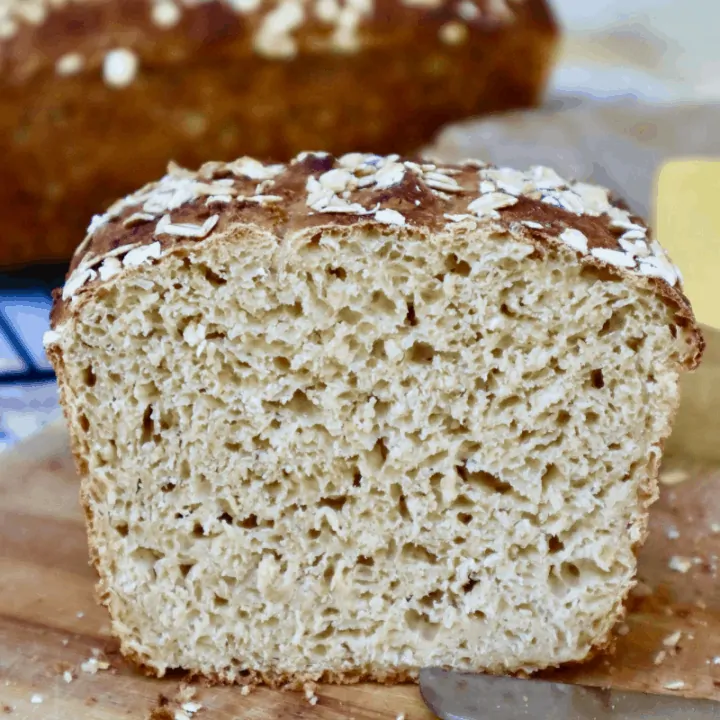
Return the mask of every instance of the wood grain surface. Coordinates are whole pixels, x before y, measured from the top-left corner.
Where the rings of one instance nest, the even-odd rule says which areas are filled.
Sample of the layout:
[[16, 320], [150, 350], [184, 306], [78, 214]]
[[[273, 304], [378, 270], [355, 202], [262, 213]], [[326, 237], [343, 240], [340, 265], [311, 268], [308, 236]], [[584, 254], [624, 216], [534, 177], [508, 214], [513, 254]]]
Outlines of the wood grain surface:
[[[94, 604], [94, 573], [88, 565], [83, 523], [77, 500], [77, 480], [69, 454], [64, 428], [55, 424], [0, 460], [0, 716], [15, 720], [41, 718], [45, 720], [173, 720], [182, 702], [182, 676], [156, 680], [141, 676], [117, 654], [104, 610]], [[664, 466], [661, 501], [653, 508], [650, 538], [641, 556], [641, 590], [632, 597], [627, 623], [621, 627], [615, 655], [596, 658], [589, 664], [545, 674], [553, 678], [596, 685], [720, 699], [720, 585], [716, 574], [720, 549], [720, 463], [710, 464], [675, 454]], [[245, 697], [238, 688], [195, 686], [195, 701], [202, 705], [192, 720], [264, 720], [292, 718], [376, 720], [393, 720], [402, 713], [407, 720], [431, 719], [414, 685], [387, 687], [365, 684], [352, 686], [322, 686], [317, 689], [318, 702], [313, 707], [301, 693], [257, 689]], [[110, 666], [94, 674], [84, 671], [81, 666], [94, 657]], [[675, 564], [688, 572], [673, 571], [668, 564], [675, 557]], [[681, 690], [669, 690], [679, 682], [685, 683]]]

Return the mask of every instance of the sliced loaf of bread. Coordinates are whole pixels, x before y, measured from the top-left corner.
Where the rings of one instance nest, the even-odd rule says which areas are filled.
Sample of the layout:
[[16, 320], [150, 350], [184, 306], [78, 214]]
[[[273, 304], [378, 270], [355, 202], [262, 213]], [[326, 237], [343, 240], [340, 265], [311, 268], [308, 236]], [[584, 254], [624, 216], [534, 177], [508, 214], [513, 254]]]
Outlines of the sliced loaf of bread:
[[57, 373], [82, 485], [92, 559], [99, 574], [99, 596], [108, 609], [123, 652], [157, 676], [177, 667], [220, 681], [282, 684], [307, 681], [408, 680], [428, 664], [495, 672], [530, 671], [582, 659], [608, 644], [636, 574], [636, 552], [645, 537], [661, 454], [678, 402], [678, 374], [698, 364], [704, 344], [675, 268], [641, 221], [599, 187], [566, 181], [546, 167], [522, 172], [470, 162], [454, 166], [373, 155], [305, 153], [287, 165], [268, 165], [246, 158], [230, 163], [208, 163], [195, 173], [172, 166], [163, 179], [127, 197], [93, 220], [56, 302], [46, 344]]

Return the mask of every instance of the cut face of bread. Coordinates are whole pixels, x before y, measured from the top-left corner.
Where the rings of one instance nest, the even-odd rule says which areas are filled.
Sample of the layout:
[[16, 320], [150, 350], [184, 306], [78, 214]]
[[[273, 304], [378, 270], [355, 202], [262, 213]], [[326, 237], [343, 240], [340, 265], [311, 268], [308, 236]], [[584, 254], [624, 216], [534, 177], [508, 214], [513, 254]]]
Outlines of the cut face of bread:
[[498, 223], [455, 222], [431, 231], [419, 225], [389, 226], [359, 218], [281, 232], [267, 225], [236, 222], [200, 241], [176, 244], [129, 267], [67, 302], [51, 345], [81, 472], [92, 556], [100, 574], [100, 591], [124, 651], [159, 675], [177, 666], [226, 682], [251, 677], [275, 683], [321, 678], [343, 682], [359, 676], [384, 680], [412, 679], [422, 666], [443, 665], [465, 670], [529, 671], [583, 658], [606, 644], [636, 575], [636, 547], [644, 540], [662, 446], [678, 401], [678, 374], [697, 354], [699, 340], [676, 306], [648, 283], [635, 283], [607, 268], [586, 264], [565, 244], [540, 244]]

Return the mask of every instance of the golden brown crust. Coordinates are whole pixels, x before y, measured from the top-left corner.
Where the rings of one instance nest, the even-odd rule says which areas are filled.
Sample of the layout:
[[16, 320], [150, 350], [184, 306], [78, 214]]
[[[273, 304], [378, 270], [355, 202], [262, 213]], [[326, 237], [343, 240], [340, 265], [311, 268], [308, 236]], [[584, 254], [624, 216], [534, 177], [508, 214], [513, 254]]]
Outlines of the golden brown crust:
[[115, 203], [105, 215], [95, 217], [76, 252], [62, 293], [56, 294], [51, 323], [56, 333], [81, 297], [139, 264], [156, 261], [162, 256], [226, 234], [233, 228], [245, 226], [282, 238], [297, 232], [370, 224], [425, 233], [475, 228], [480, 223], [500, 232], [511, 231], [536, 246], [539, 255], [558, 245], [574, 251], [576, 259], [602, 277], [618, 278], [653, 289], [675, 312], [671, 331], [685, 338], [684, 366], [691, 369], [698, 365], [705, 344], [682, 288], [680, 275], [641, 219], [599, 187], [567, 181], [548, 168], [536, 168], [523, 172], [486, 165], [477, 161], [451, 165], [356, 153], [336, 158], [326, 153], [303, 153], [287, 165], [262, 163], [245, 157], [231, 163], [206, 163], [196, 174], [173, 166], [164, 178]]
[[[341, 32], [345, 20], [320, 21], [314, 4], [301, 0], [303, 18], [291, 34], [293, 51], [279, 58], [268, 54], [256, 40], [276, 3], [263, 0], [247, 15], [231, 9], [231, 3], [215, 0], [182, 8], [176, 23], [167, 27], [152, 23], [153, 6], [174, 6], [170, 0], [100, 0], [52, 5], [37, 24], [11, 16], [16, 31], [3, 40], [3, 9], [24, 4], [7, 0], [0, 1], [0, 148], [4, 161], [0, 169], [0, 206], [5, 210], [0, 264], [68, 257], [90, 215], [139, 184], [159, 175], [169, 159], [196, 167], [207, 157], [230, 158], [245, 154], [286, 160], [305, 148], [322, 148], [334, 152], [363, 149], [406, 152], [421, 146], [446, 122], [481, 113], [534, 105], [542, 92], [556, 45], [557, 31], [544, 0], [516, 0], [509, 19], [483, 12], [483, 0], [412, 2], [405, 0], [378, 0]], [[24, 5], [45, 6], [42, 0], [25, 1]], [[474, 16], [459, 8], [477, 8]]]

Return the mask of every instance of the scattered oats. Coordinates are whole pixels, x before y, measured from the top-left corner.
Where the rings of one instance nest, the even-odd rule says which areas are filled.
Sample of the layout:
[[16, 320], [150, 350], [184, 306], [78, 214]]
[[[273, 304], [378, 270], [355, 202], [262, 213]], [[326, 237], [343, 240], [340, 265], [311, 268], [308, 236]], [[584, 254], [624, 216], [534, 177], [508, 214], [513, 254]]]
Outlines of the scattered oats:
[[689, 477], [688, 471], [683, 470], [675, 470], [671, 471], [661, 472], [659, 479], [662, 484], [672, 486], [686, 481]]
[[594, 248], [591, 252], [592, 256], [602, 261], [619, 268], [635, 268], [636, 264], [636, 260], [625, 252], [603, 248]]
[[68, 684], [72, 682], [73, 680], [73, 676], [71, 672], [67, 670], [63, 672], [63, 678], [64, 682]]
[[678, 556], [672, 556], [669, 561], [668, 566], [670, 570], [684, 574], [686, 574], [693, 566], [693, 561], [689, 558]]
[[658, 652], [655, 656], [653, 660], [654, 665], [658, 666], [662, 664], [666, 658], [667, 654], [668, 653], [664, 650]]
[[529, 221], [525, 220], [520, 222], [522, 223], [521, 224], [529, 228], [539, 230], [541, 230], [545, 227], [541, 224], [533, 221]]
[[383, 189], [402, 182], [406, 169], [404, 165], [396, 162], [386, 164], [378, 170], [375, 176], [375, 186], [379, 189]]
[[[530, 169], [530, 173], [534, 187], [541, 190], [548, 190], [557, 189], [568, 185], [567, 181], [563, 178], [553, 169], [545, 166], [535, 166]], [[592, 188], [594, 186], [583, 186], [583, 184], [578, 183], [579, 186]]]
[[682, 636], [682, 631], [678, 631], [664, 638], [663, 643], [664, 646], [670, 648], [675, 648], [678, 644]]
[[123, 266], [128, 267], [137, 267], [154, 259], [161, 258], [162, 247], [159, 241], [154, 241], [153, 243], [136, 248], [127, 253], [123, 259]]
[[84, 68], [84, 59], [79, 53], [71, 52], [60, 57], [55, 64], [56, 73], [61, 76], [70, 76], [78, 73]]
[[447, 219], [453, 222], [461, 222], [467, 220], [477, 220], [476, 216], [468, 214], [447, 214], [447, 213], [443, 215]]
[[588, 250], [588, 239], [586, 235], [580, 231], [575, 229], [565, 229], [559, 237], [561, 241], [578, 251], [586, 254]]
[[406, 224], [406, 218], [400, 213], [391, 209], [383, 209], [376, 212], [374, 218], [379, 222], [385, 224], [403, 226]]
[[[62, 292], [62, 299], [66, 301], [70, 299], [89, 281], [94, 280], [97, 274], [93, 269], [83, 269], [85, 270], [76, 269], [66, 282]], [[77, 613], [77, 617], [79, 618], [83, 617], [83, 613]]]
[[344, 191], [348, 186], [353, 178], [352, 174], [348, 171], [344, 169], [332, 169], [319, 176], [318, 181], [324, 189], [337, 193]]
[[476, 5], [470, 0], [460, 0], [457, 10], [460, 17], [468, 21], [475, 19], [480, 16], [480, 11]]
[[203, 707], [201, 703], [192, 701], [183, 703], [181, 707], [186, 713], [193, 714], [199, 711]]
[[664, 256], [649, 256], [640, 260], [639, 273], [646, 276], [658, 278], [664, 280], [671, 286], [676, 286], [678, 279], [678, 270]]
[[158, 27], [165, 28], [169, 28], [175, 26], [179, 21], [181, 16], [181, 12], [176, 4], [170, 0], [161, 0], [153, 4], [152, 13], [152, 20]]
[[465, 24], [455, 21], [445, 23], [440, 29], [439, 36], [442, 42], [449, 45], [460, 45], [466, 42], [468, 35], [468, 30]]
[[42, 704], [44, 699], [42, 695], [38, 694], [33, 694], [30, 699], [31, 704]]
[[156, 219], [156, 216], [152, 214], [143, 212], [135, 212], [126, 218], [123, 222], [123, 227], [132, 227], [152, 221]]
[[128, 49], [120, 48], [111, 51], [106, 54], [103, 65], [103, 77], [106, 84], [111, 87], [118, 88], [123, 88], [129, 86], [136, 76], [138, 69], [138, 59], [135, 53]]
[[558, 191], [552, 190], [546, 195], [542, 197], [542, 202], [548, 204], [561, 208], [569, 212], [579, 215], [585, 213], [585, 207], [579, 195], [570, 190]]
[[670, 690], [680, 690], [685, 687], [685, 683], [680, 680], [677, 680], [666, 683], [664, 686], [665, 689]]
[[57, 331], [53, 330], [47, 330], [43, 335], [43, 347], [46, 348], [50, 346], [59, 342], [61, 338], [61, 334]]
[[274, 195], [254, 195], [254, 196], [242, 198], [242, 199], [253, 202], [256, 202], [260, 204], [275, 203], [280, 202], [284, 199], [280, 196]]
[[519, 196], [532, 187], [532, 182], [526, 174], [520, 171], [510, 168], [498, 168], [481, 172], [481, 193], [483, 181], [487, 182], [488, 180], [496, 185], [499, 190], [514, 196]]
[[618, 242], [625, 252], [634, 257], [646, 258], [650, 252], [647, 243], [643, 240], [631, 241], [622, 237], [618, 241]]
[[617, 634], [621, 636], [625, 636], [629, 634], [630, 631], [630, 627], [626, 624], [624, 623], [619, 626], [617, 630]]
[[[166, 214], [161, 218], [156, 227], [155, 232], [156, 235], [166, 234], [181, 237], [188, 237], [201, 239], [205, 237], [210, 233], [217, 223], [219, 219], [219, 215], [214, 215], [207, 218], [202, 225], [183, 223], [172, 224], [170, 216]], [[127, 255], [125, 259], [127, 261]]]
[[679, 532], [675, 526], [671, 526], [667, 529], [666, 534], [668, 538], [669, 539], [674, 540], [679, 538], [680, 537], [680, 533]]
[[486, 216], [496, 218], [500, 216], [497, 210], [517, 204], [517, 198], [505, 193], [499, 192], [494, 192], [483, 195], [471, 202], [468, 206], [468, 210], [481, 217]]
[[647, 236], [647, 230], [643, 228], [639, 229], [634, 229], [626, 231], [620, 238], [622, 240], [645, 240]]
[[95, 657], [91, 657], [80, 665], [81, 671], [88, 674], [93, 675], [97, 674], [98, 671], [102, 670], [106, 670], [110, 668], [110, 664], [105, 661], [100, 661]]
[[216, 203], [221, 203], [225, 204], [230, 203], [232, 199], [232, 195], [212, 195], [207, 197], [205, 204], [210, 205]]
[[595, 215], [599, 215], [607, 211], [611, 206], [609, 199], [609, 191], [605, 188], [578, 182], [572, 185], [573, 192], [581, 199], [585, 212]]
[[427, 171], [424, 177], [427, 186], [434, 190], [449, 192], [458, 192], [462, 190], [462, 188], [455, 179], [441, 172], [435, 171]]
[[236, 176], [241, 176], [256, 180], [269, 180], [274, 178], [284, 170], [285, 166], [281, 164], [265, 165], [257, 160], [247, 157], [243, 157], [227, 165], [227, 168]]
[[491, 181], [487, 180], [482, 180], [479, 185], [479, 190], [481, 194], [493, 193], [497, 191], [497, 187], [495, 183]]
[[262, 23], [254, 38], [254, 47], [261, 56], [286, 59], [294, 56], [297, 52], [297, 44], [291, 33], [303, 23], [305, 12], [302, 3], [296, 0], [281, 0], [271, 11], [264, 16]]

